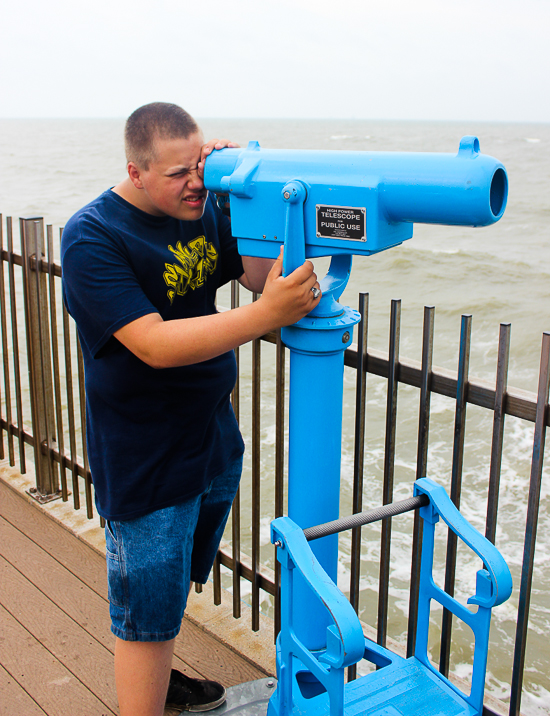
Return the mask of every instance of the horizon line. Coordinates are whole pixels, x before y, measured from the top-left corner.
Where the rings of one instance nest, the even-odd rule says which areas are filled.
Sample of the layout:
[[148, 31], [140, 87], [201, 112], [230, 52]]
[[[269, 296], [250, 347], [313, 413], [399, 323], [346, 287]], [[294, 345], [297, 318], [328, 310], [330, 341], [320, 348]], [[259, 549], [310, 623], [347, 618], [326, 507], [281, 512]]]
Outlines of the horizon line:
[[[235, 121], [301, 121], [305, 122], [320, 121], [383, 122], [431, 123], [459, 123], [524, 124], [550, 124], [550, 120], [504, 119], [481, 119], [461, 118], [457, 119], [429, 118], [405, 118], [371, 117], [292, 117], [248, 116], [206, 116], [196, 115], [196, 120]], [[25, 120], [115, 120], [125, 121], [127, 116], [118, 115], [108, 116], [77, 116], [49, 115], [47, 116], [0, 116], [0, 120], [20, 121]]]

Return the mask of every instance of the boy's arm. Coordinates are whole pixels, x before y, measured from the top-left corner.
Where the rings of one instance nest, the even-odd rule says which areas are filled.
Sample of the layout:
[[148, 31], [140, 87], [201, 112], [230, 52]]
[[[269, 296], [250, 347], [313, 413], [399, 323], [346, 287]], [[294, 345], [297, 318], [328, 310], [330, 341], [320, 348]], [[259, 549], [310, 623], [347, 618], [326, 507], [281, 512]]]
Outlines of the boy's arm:
[[307, 261], [287, 277], [282, 277], [282, 251], [269, 272], [262, 295], [258, 301], [223, 313], [199, 317], [164, 321], [158, 313], [148, 314], [129, 323], [114, 333], [115, 337], [141, 360], [156, 369], [194, 364], [215, 357], [268, 332], [296, 322], [306, 315], [318, 304], [320, 297], [315, 299], [311, 290], [317, 279], [311, 262]]
[[268, 276], [271, 269], [275, 263], [275, 260], [255, 257], [242, 256], [242, 261], [244, 270], [244, 274], [239, 279], [239, 283], [252, 292], [262, 293]]

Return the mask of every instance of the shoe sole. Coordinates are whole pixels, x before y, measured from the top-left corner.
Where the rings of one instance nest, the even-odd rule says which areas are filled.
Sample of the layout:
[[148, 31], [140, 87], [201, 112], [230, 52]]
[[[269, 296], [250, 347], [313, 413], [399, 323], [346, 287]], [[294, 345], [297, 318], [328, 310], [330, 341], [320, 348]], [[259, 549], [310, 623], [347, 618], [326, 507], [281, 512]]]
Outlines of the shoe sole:
[[226, 693], [224, 693], [218, 700], [214, 702], [210, 702], [209, 704], [192, 706], [190, 707], [184, 707], [180, 704], [170, 703], [166, 703], [166, 708], [182, 709], [182, 710], [195, 713], [201, 712], [205, 712], [210, 711], [216, 708], [222, 704], [226, 701]]

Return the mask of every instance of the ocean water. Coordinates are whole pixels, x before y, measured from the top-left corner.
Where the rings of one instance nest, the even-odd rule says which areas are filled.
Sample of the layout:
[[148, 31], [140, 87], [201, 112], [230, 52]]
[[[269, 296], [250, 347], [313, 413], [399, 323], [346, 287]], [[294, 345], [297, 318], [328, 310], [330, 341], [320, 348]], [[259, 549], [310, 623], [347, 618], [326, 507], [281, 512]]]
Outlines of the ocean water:
[[[478, 229], [415, 225], [414, 237], [399, 247], [368, 258], [355, 258], [351, 278], [342, 301], [356, 308], [359, 291], [370, 294], [369, 347], [387, 352], [390, 300], [402, 299], [400, 355], [420, 361], [423, 305], [435, 305], [434, 364], [456, 371], [461, 314], [473, 314], [470, 375], [494, 382], [500, 322], [512, 323], [509, 385], [531, 391], [537, 388], [542, 331], [550, 331], [550, 124], [392, 122], [348, 120], [204, 120], [200, 122], [206, 137], [228, 137], [244, 145], [253, 138], [266, 147], [362, 150], [456, 152], [462, 135], [478, 135], [482, 152], [499, 158], [508, 169], [509, 197], [505, 216], [495, 226]], [[5, 216], [43, 216], [47, 222], [61, 228], [73, 212], [124, 176], [125, 166], [122, 143], [123, 120], [51, 120], [0, 120], [0, 211]], [[512, 599], [494, 612], [488, 672], [488, 690], [505, 700], [509, 690], [533, 435], [533, 425], [509, 417], [506, 422], [497, 544], [511, 566], [515, 584]], [[550, 677], [547, 666], [550, 655], [547, 637], [550, 627], [550, 576], [545, 568], [550, 547], [550, 485], [544, 469], [522, 711], [528, 715], [550, 714]], [[468, 412], [461, 510], [481, 530], [485, 520], [492, 424], [492, 413], [469, 405]], [[367, 409], [364, 508], [381, 504], [386, 396], [386, 381], [369, 375], [367, 382]], [[272, 563], [269, 529], [273, 491], [274, 409], [273, 350], [265, 345], [262, 369], [262, 561]], [[412, 517], [394, 518], [391, 569], [389, 635], [405, 643]], [[415, 473], [418, 411], [418, 390], [401, 386], [399, 396], [394, 499], [409, 497]], [[427, 475], [449, 487], [455, 407], [451, 399], [433, 396]], [[380, 526], [368, 526], [363, 530], [361, 618], [375, 625]], [[351, 512], [355, 386], [353, 370], [345, 373], [341, 514]], [[452, 667], [457, 674], [468, 677], [472, 642], [465, 629], [455, 626]], [[459, 551], [457, 594], [464, 601], [473, 591], [476, 568], [466, 551]], [[339, 584], [345, 590], [349, 581], [349, 535], [340, 536]], [[245, 387], [241, 409], [244, 438], [250, 440], [250, 396]], [[250, 467], [248, 462], [243, 483], [243, 524], [247, 524]], [[243, 369], [249, 370], [251, 352], [246, 347], [241, 350]], [[438, 658], [437, 629], [430, 633], [433, 658]], [[327, 262], [319, 259], [315, 267], [320, 275], [326, 270]], [[229, 305], [228, 292], [220, 292], [220, 305]], [[439, 556], [444, 557], [444, 532], [438, 542]], [[263, 606], [268, 613], [273, 609], [266, 596]]]

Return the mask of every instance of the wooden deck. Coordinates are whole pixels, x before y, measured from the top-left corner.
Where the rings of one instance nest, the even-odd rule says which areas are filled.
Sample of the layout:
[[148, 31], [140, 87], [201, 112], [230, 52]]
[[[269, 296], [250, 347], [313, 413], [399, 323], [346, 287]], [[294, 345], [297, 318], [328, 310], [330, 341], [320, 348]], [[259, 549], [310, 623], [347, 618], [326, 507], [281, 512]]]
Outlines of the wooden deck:
[[[110, 630], [105, 563], [99, 554], [65, 528], [0, 481], [0, 716], [110, 716], [118, 713], [113, 666], [114, 637]], [[190, 675], [216, 679], [228, 686], [266, 676], [263, 672], [185, 618], [176, 643], [175, 667]]]

